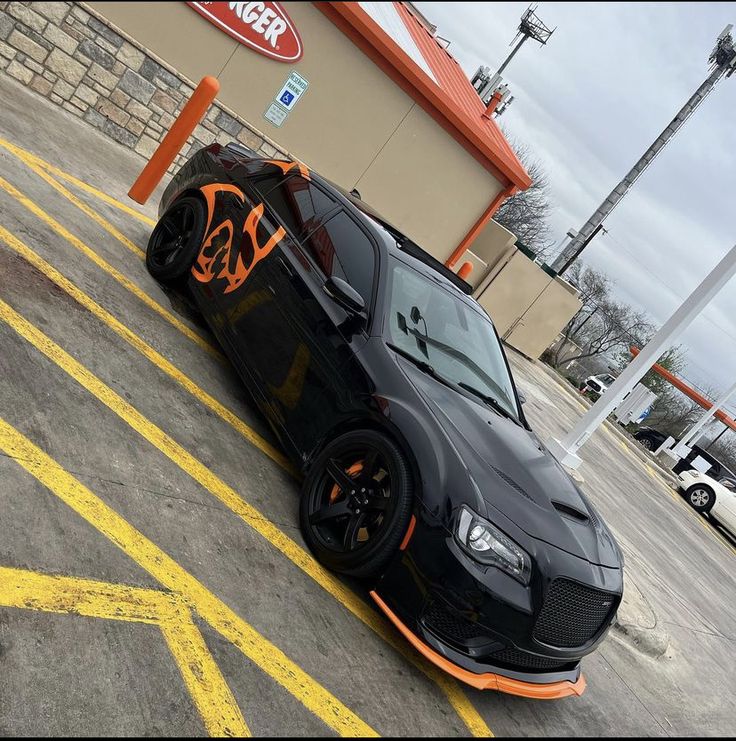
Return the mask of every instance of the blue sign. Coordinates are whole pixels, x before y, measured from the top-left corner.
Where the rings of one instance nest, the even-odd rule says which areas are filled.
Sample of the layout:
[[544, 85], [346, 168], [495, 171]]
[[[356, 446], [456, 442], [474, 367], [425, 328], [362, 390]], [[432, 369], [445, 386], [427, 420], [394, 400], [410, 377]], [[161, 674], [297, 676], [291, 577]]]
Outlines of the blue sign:
[[284, 105], [288, 106], [291, 104], [295, 97], [292, 93], [287, 90], [286, 92], [285, 90], [279, 99], [280, 103], [281, 101]]

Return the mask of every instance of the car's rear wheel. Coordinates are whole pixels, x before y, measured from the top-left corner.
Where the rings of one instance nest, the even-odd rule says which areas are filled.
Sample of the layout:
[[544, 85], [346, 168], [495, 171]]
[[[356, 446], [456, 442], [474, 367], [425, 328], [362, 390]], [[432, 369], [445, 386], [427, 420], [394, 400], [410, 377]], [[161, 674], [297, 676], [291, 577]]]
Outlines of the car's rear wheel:
[[652, 439], [648, 437], [643, 437], [639, 439], [640, 444], [646, 449], [652, 451], [654, 450], [654, 443]]
[[345, 433], [328, 445], [311, 466], [304, 482], [300, 510], [300, 521], [305, 540], [319, 561], [333, 570], [361, 578], [376, 576], [383, 571], [398, 548], [406, 532], [410, 520], [413, 500], [413, 487], [411, 473], [404, 455], [395, 443], [380, 433], [370, 430]]
[[175, 201], [163, 215], [154, 229], [148, 243], [146, 255], [146, 265], [151, 275], [163, 284], [172, 285], [181, 280], [190, 269], [202, 243], [206, 226], [206, 210], [202, 201], [195, 197], [184, 197]]
[[690, 487], [686, 492], [686, 497], [689, 504], [697, 511], [701, 513], [706, 513], [711, 510], [715, 502], [715, 494], [709, 487], [699, 484], [697, 484]]

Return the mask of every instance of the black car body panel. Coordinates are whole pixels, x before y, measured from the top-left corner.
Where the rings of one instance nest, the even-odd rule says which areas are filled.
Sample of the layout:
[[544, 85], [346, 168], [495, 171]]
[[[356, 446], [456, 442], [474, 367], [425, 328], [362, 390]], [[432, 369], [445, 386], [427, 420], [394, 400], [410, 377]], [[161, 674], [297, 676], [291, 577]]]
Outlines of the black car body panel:
[[[450, 388], [390, 348], [385, 341], [386, 286], [389, 258], [435, 280], [456, 300], [477, 308], [464, 283], [414, 245], [404, 250], [390, 225], [380, 224], [360, 202], [296, 163], [260, 160], [234, 148], [212, 145], [193, 156], [168, 185], [160, 206], [162, 214], [180, 195], [197, 193], [207, 199], [208, 225], [204, 243], [187, 286], [289, 454], [305, 469], [327, 442], [348, 429], [379, 429], [398, 443], [412, 467], [416, 486], [415, 528], [405, 550], [400, 550], [376, 587], [379, 594], [415, 635], [454, 664], [474, 673], [489, 672], [533, 683], [578, 680], [580, 658], [596, 648], [613, 619], [623, 591], [622, 558], [614, 539], [592, 506], [530, 430], [516, 397], [517, 420], [506, 418], [457, 386]], [[527, 586], [497, 568], [479, 564], [460, 547], [455, 537], [458, 514], [463, 505], [487, 519], [527, 552], [534, 566]], [[349, 258], [360, 262], [359, 269], [339, 264], [366, 301], [362, 318], [344, 309], [325, 292], [324, 264], [334, 265], [324, 226], [338, 216], [363, 249]], [[298, 229], [281, 215], [274, 195], [287, 177], [292, 198], [301, 198], [306, 180], [315, 187], [310, 206], [315, 211]], [[554, 635], [554, 620], [575, 619], [575, 609], [585, 610], [585, 599], [596, 603], [595, 625], [574, 645]], [[557, 618], [544, 616], [561, 600]], [[321, 234], [319, 243], [304, 246]]]

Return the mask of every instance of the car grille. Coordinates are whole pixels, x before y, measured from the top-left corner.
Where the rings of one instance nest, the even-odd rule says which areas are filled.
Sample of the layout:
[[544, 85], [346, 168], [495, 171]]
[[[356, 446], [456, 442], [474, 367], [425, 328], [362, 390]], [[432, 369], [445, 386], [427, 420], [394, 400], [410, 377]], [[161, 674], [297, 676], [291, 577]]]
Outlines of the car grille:
[[618, 596], [612, 593], [591, 588], [566, 579], [557, 579], [552, 582], [543, 606], [535, 625], [533, 635], [536, 640], [547, 645], [569, 648], [582, 646], [595, 637], [612, 613], [618, 600]]
[[561, 660], [538, 656], [526, 653], [513, 648], [507, 648], [492, 654], [490, 661], [504, 663], [520, 668], [527, 669], [546, 670], [559, 668], [568, 664], [573, 663], [569, 660]]
[[456, 644], [479, 638], [490, 638], [489, 634], [482, 627], [460, 615], [455, 614], [437, 602], [432, 602], [425, 611], [423, 617], [423, 622], [425, 626], [440, 637]]

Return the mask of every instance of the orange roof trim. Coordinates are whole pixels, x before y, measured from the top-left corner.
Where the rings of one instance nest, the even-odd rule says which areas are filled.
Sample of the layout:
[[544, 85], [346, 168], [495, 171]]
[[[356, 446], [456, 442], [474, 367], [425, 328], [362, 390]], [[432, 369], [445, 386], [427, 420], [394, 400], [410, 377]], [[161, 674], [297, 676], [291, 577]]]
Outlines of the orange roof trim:
[[408, 9], [403, 3], [395, 2], [394, 6], [435, 77], [436, 82], [383, 30], [357, 2], [316, 2], [315, 6], [320, 10], [395, 81], [480, 162], [505, 184], [524, 190], [531, 185], [531, 179], [494, 120], [483, 117], [486, 108], [457, 61], [452, 56]]

